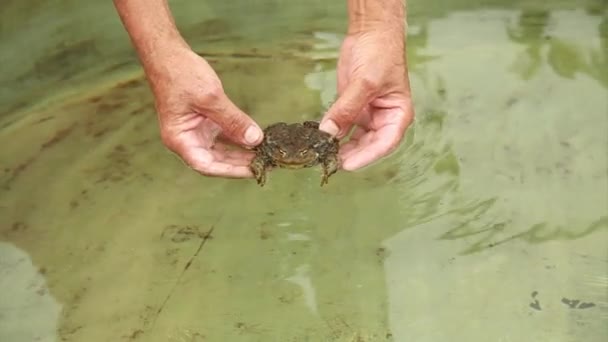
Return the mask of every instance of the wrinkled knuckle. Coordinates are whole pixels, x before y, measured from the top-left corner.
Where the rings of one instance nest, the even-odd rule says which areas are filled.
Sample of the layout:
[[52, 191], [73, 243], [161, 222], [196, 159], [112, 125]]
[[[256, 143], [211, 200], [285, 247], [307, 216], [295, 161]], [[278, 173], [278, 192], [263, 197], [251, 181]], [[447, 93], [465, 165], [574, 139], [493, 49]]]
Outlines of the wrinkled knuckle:
[[359, 114], [360, 109], [353, 103], [345, 103], [341, 110], [334, 115], [333, 119], [342, 125], [349, 123], [353, 123]]
[[340, 132], [341, 134], [344, 129], [343, 125], [344, 126], [345, 126], [353, 122], [356, 117], [356, 112], [353, 110], [346, 108], [345, 109], [345, 110], [339, 113], [338, 113], [332, 118], [340, 128]]
[[380, 84], [378, 80], [367, 77], [365, 77], [360, 80], [360, 85], [361, 89], [364, 94], [370, 94], [376, 92], [377, 90], [380, 86]]
[[245, 129], [243, 123], [243, 121], [239, 116], [235, 115], [231, 115], [226, 117], [224, 121], [223, 130], [230, 134], [235, 135], [245, 134], [244, 133]]
[[201, 102], [205, 104], [211, 104], [216, 103], [222, 98], [223, 94], [223, 90], [221, 86], [222, 85], [210, 85], [202, 90], [201, 94], [199, 96]]

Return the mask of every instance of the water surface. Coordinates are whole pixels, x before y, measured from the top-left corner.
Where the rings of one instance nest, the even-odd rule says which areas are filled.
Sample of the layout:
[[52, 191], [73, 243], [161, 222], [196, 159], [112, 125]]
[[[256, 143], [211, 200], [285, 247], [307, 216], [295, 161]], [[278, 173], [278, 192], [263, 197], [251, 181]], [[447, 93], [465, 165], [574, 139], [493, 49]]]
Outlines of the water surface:
[[[532, 6], [523, 1], [410, 1], [408, 59], [417, 117], [400, 149], [393, 156], [361, 171], [335, 175], [327, 187], [319, 188], [319, 170], [274, 171], [263, 189], [250, 180], [211, 179], [196, 175], [160, 144], [152, 99], [129, 43], [109, 2], [41, 1], [3, 3], [0, 31], [0, 87], [0, 341], [8, 341], [460, 341], [605, 341], [608, 335], [608, 16], [605, 1], [556, 1]], [[299, 5], [278, 1], [199, 1], [172, 1], [180, 28], [194, 48], [211, 61], [232, 100], [263, 125], [279, 120], [317, 119], [335, 96], [335, 63], [345, 24], [344, 5], [312, 1]]]

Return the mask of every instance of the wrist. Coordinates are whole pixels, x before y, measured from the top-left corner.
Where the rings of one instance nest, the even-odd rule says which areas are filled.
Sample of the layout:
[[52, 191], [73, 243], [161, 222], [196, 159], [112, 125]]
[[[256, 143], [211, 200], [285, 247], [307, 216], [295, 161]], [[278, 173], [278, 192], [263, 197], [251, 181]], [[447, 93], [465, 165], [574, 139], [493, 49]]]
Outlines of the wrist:
[[175, 35], [168, 35], [165, 37], [160, 37], [158, 36], [153, 39], [144, 41], [138, 46], [136, 48], [139, 59], [145, 72], [151, 75], [165, 72], [175, 68], [176, 66], [174, 62], [185, 54], [192, 53], [190, 46], [186, 42], [179, 34]]
[[155, 71], [164, 68], [163, 66], [176, 55], [190, 48], [179, 32], [176, 26], [168, 5], [167, 0], [113, 0], [116, 8], [130, 38], [141, 63], [145, 71]]
[[404, 33], [406, 26], [406, 0], [348, 0], [348, 34], [350, 35], [373, 31], [396, 31]]

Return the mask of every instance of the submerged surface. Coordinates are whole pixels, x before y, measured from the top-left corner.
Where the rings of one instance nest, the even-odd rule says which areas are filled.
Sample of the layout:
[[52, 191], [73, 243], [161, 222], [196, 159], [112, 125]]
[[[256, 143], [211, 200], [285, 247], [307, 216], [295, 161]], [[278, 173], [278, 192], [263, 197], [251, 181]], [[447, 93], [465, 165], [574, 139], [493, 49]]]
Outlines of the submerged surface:
[[[195, 175], [161, 145], [151, 96], [109, 1], [89, 6], [66, 0], [62, 6], [40, 5], [35, 13], [21, 2], [3, 3], [0, 48], [3, 68], [0, 114], [0, 341], [442, 341], [603, 341], [608, 339], [608, 16], [605, 1], [554, 2], [551, 6], [501, 5], [507, 1], [410, 2], [408, 56], [417, 117], [400, 150], [383, 162], [355, 173], [338, 172], [324, 188], [319, 188], [319, 169], [273, 171], [264, 189], [251, 180], [210, 179]], [[172, 3], [185, 37], [213, 64], [232, 100], [261, 124], [317, 118], [335, 97], [335, 64], [344, 26], [343, 4], [324, 5], [319, 1], [297, 6], [265, 1], [258, 4], [176, 1]], [[262, 14], [269, 9], [278, 11], [271, 21]]]

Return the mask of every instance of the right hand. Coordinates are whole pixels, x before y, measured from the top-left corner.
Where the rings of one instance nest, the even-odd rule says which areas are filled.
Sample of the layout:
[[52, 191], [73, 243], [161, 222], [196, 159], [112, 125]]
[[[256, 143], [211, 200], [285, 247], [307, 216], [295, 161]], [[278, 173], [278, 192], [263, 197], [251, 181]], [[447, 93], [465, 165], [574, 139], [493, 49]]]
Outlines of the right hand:
[[147, 76], [155, 98], [155, 105], [158, 116], [162, 140], [169, 150], [177, 154], [188, 166], [204, 175], [232, 178], [249, 178], [253, 176], [248, 166], [253, 156], [253, 152], [245, 150], [229, 150], [228, 146], [216, 140], [220, 136], [238, 145], [251, 148], [261, 142], [264, 134], [256, 122], [238, 108], [227, 96], [217, 75], [208, 63], [189, 48], [185, 47], [163, 55], [155, 56], [154, 65], [146, 70]]
[[381, 29], [369, 29], [348, 35], [342, 46], [337, 69], [338, 91], [340, 95], [324, 116], [319, 128], [341, 139], [347, 135], [352, 127], [357, 127], [340, 149], [343, 170], [353, 171], [371, 164], [392, 153], [402, 141], [406, 131], [415, 118], [405, 56], [405, 39], [402, 23], [392, 26], [388, 24]]

